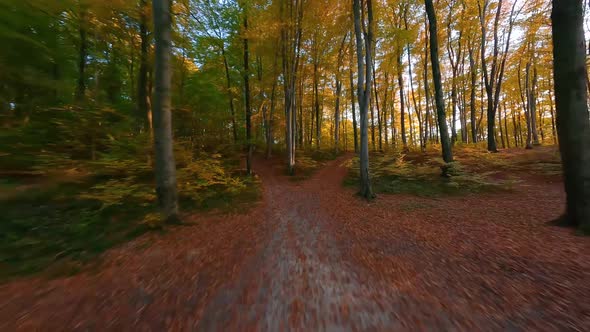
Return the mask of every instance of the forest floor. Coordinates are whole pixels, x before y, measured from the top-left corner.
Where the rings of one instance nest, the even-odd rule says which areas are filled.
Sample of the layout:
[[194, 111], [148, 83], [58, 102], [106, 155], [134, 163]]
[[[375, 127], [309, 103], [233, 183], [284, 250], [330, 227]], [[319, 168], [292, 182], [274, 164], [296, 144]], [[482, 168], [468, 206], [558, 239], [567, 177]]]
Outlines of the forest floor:
[[[555, 176], [538, 174], [534, 169], [520, 169], [524, 180], [515, 182], [509, 190], [449, 195], [420, 196], [404, 193], [379, 196], [369, 203], [355, 196], [353, 188], [342, 187], [350, 162], [350, 155], [338, 158], [306, 179], [290, 181], [280, 160], [268, 161], [257, 160], [254, 166], [262, 181], [262, 201], [243, 213], [224, 214], [210, 213], [191, 216], [185, 225], [172, 228], [164, 234], [149, 233], [105, 253], [100, 264], [77, 275], [50, 280], [42, 277], [22, 278], [0, 285], [0, 330], [78, 330], [83, 331], [106, 330], [300, 331], [381, 330], [590, 330], [590, 243], [587, 237], [577, 236], [572, 230], [548, 225], [549, 221], [559, 217], [565, 205], [561, 181]], [[505, 151], [500, 158], [511, 160], [528, 159], [526, 152]], [[477, 161], [457, 157], [466, 167], [478, 165]], [[489, 176], [503, 180], [509, 175], [500, 171]]]

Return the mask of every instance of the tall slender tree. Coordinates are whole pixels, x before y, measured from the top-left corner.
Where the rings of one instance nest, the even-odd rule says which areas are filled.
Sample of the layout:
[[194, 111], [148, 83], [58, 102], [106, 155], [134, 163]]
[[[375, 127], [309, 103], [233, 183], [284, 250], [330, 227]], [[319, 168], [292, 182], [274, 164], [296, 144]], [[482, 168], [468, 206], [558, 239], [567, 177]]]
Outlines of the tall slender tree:
[[442, 154], [443, 160], [447, 163], [453, 162], [452, 145], [449, 136], [444, 105], [444, 96], [442, 88], [442, 84], [439, 60], [439, 56], [437, 21], [435, 10], [432, 0], [425, 0], [426, 11], [428, 16], [429, 24], [430, 49], [431, 61], [435, 91], [435, 99], [440, 136], [442, 148]]
[[[372, 76], [372, 54], [373, 32], [373, 9], [371, 0], [353, 0], [354, 27], [356, 39], [357, 61], [358, 69], [357, 86], [357, 90], [360, 118], [360, 196], [370, 199], [375, 196], [372, 189], [369, 171], [368, 121], [368, 109], [371, 98]], [[365, 11], [367, 15], [367, 19], [365, 19]]]
[[247, 151], [246, 162], [246, 168], [247, 174], [252, 174], [252, 156], [253, 152], [252, 139], [252, 125], [251, 121], [252, 115], [252, 111], [250, 103], [250, 83], [249, 79], [250, 75], [249, 64], [249, 55], [248, 22], [248, 10], [246, 2], [241, 2], [243, 18], [243, 41], [244, 73], [244, 92], [246, 124], [246, 147]]
[[566, 211], [564, 220], [567, 224], [580, 227], [587, 231], [590, 230], [590, 125], [587, 101], [588, 94], [587, 85], [587, 76], [582, 6], [582, 0], [553, 0], [552, 15], [553, 54], [555, 100], [557, 116], [557, 129], [559, 137], [559, 143], [563, 166], [563, 171], [566, 196]]
[[148, 113], [151, 112], [151, 106], [149, 103], [149, 93], [148, 89], [149, 85], [148, 79], [149, 65], [149, 49], [150, 45], [148, 29], [148, 7], [147, 0], [140, 0], [139, 11], [140, 21], [139, 19], [140, 35], [140, 62], [138, 78], [137, 105], [139, 118], [144, 117], [148, 119], [149, 130], [152, 131], [151, 115]]
[[283, 23], [281, 31], [281, 43], [283, 67], [284, 104], [286, 128], [286, 141], [288, 157], [288, 170], [290, 174], [294, 174], [295, 170], [296, 132], [296, 91], [297, 76], [301, 54], [303, 10], [305, 0], [289, 0], [280, 3], [281, 16]]
[[153, 9], [155, 44], [154, 101], [153, 109], [154, 121], [154, 138], [156, 161], [155, 159], [156, 187], [159, 204], [164, 218], [168, 221], [176, 221], [178, 212], [176, 171], [173, 147], [171, 105], [171, 80], [172, 30], [171, 0], [153, 0]]

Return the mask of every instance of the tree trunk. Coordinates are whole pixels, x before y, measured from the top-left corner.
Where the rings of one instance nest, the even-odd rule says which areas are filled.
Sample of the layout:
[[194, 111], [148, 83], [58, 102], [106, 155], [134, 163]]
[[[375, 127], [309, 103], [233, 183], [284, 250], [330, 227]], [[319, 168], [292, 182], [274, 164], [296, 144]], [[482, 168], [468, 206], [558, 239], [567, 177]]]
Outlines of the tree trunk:
[[375, 115], [374, 114], [374, 107], [373, 100], [375, 99], [370, 99], [369, 104], [370, 111], [371, 129], [371, 138], [372, 150], [375, 151], [376, 151], [376, 147], [375, 128], [375, 123], [374, 119]]
[[334, 123], [334, 148], [336, 153], [338, 153], [339, 149], [339, 140], [340, 118], [340, 96], [342, 88], [342, 84], [339, 79], [337, 79], [336, 86], [336, 94], [335, 111], [334, 115], [335, 119]]
[[339, 145], [340, 117], [340, 101], [342, 89], [341, 73], [341, 69], [344, 59], [344, 48], [348, 34], [348, 31], [343, 38], [338, 52], [337, 66], [336, 81], [336, 95], [335, 110], [334, 119], [335, 117], [334, 144], [335, 152], [338, 153], [339, 151]]
[[477, 77], [476, 64], [474, 54], [474, 49], [470, 42], [469, 49], [469, 53], [470, 75], [471, 80], [470, 99], [470, 113], [471, 129], [472, 143], [477, 143], [477, 135], [476, 112], [476, 81]]
[[384, 74], [384, 80], [385, 82], [384, 91], [382, 117], [383, 131], [385, 146], [387, 149], [389, 145], [389, 137], [388, 133], [387, 116], [388, 102], [389, 80], [389, 75], [387, 71]]
[[[509, 149], [510, 148], [510, 144], [508, 126], [507, 122], [508, 116], [506, 104], [506, 102], [504, 99], [504, 108], [503, 106], [504, 114], [504, 130], [506, 141], [506, 145]], [[502, 125], [500, 121], [500, 126]]]
[[392, 144], [395, 149], [397, 146], [397, 131], [395, 117], [395, 95], [396, 97], [395, 88], [395, 77], [396, 76], [392, 77], [392, 92], [391, 111], [390, 115], [391, 121], [391, 131], [392, 129], [391, 138]]
[[[352, 111], [353, 123], [353, 131], [354, 145], [354, 149], [355, 153], [359, 153], [359, 147], [357, 127], [356, 105], [355, 100], [354, 86], [353, 71], [352, 60], [354, 53], [355, 52], [351, 51], [351, 63], [349, 71], [350, 71], [350, 95]], [[351, 49], [352, 47], [352, 37], [351, 39]]]
[[518, 147], [519, 145], [518, 127], [517, 128], [516, 116], [513, 107], [512, 112], [512, 117], [513, 131], [515, 147]]
[[[358, 82], [357, 86], [359, 103], [359, 109], [361, 121], [360, 164], [360, 195], [368, 199], [374, 198], [374, 194], [372, 189], [369, 172], [368, 126], [368, 109], [371, 97], [372, 73], [371, 67], [373, 35], [373, 21], [372, 4], [371, 0], [365, 0], [367, 5], [368, 27], [368, 31], [365, 35], [361, 29], [361, 19], [365, 27], [365, 18], [361, 16], [361, 0], [353, 0], [353, 8], [357, 55], [358, 71]], [[364, 45], [364, 54], [363, 51], [363, 35], [365, 36]]]
[[140, 119], [146, 117], [149, 111], [149, 100], [148, 81], [149, 61], [148, 59], [149, 45], [147, 25], [147, 0], [140, 0], [140, 62], [138, 80], [137, 102], [138, 112], [138, 116]]
[[245, 112], [246, 118], [246, 146], [247, 150], [246, 165], [246, 171], [249, 176], [252, 172], [252, 154], [253, 152], [251, 132], [251, 118], [252, 112], [250, 103], [249, 66], [249, 41], [247, 35], [248, 33], [248, 19], [247, 8], [242, 8], [244, 17], [243, 20], [243, 32], [246, 36], [243, 38], [244, 76]]
[[302, 36], [303, 4], [299, 0], [280, 2], [281, 15], [282, 19], [289, 23], [282, 28], [281, 33], [282, 54], [283, 66], [283, 74], [285, 110], [285, 127], [286, 141], [288, 160], [288, 171], [292, 176], [295, 172], [296, 132], [296, 92], [297, 72], [299, 65]]
[[539, 140], [537, 126], [537, 119], [536, 115], [537, 111], [536, 93], [537, 75], [536, 70], [537, 69], [533, 68], [532, 80], [531, 80], [529, 88], [530, 114], [533, 139], [533, 145], [540, 145]]
[[444, 107], [444, 96], [442, 88], [441, 74], [440, 70], [438, 50], [438, 41], [437, 22], [435, 10], [432, 0], [425, 0], [426, 10], [428, 16], [429, 22], [430, 45], [431, 61], [433, 75], [433, 79], [435, 87], [435, 98], [438, 122], [442, 148], [442, 154], [443, 160], [447, 163], [453, 162], [453, 159], [451, 143], [449, 137]]
[[[549, 93], [548, 100], [549, 102], [551, 119], [553, 140], [554, 144], [558, 144], [557, 137], [556, 126], [555, 117], [555, 113], [553, 101], [553, 97], [551, 92], [551, 88], [548, 89]], [[550, 84], [547, 85], [550, 86]]]
[[408, 150], [407, 137], [406, 139], [405, 116], [405, 106], [404, 89], [404, 85], [402, 65], [402, 57], [403, 57], [401, 49], [398, 49], [399, 55], [397, 59], [398, 79], [399, 90], [400, 104], [400, 119], [401, 135], [403, 150], [406, 151]]
[[502, 128], [502, 112], [501, 108], [499, 108], [497, 114], [498, 112], [498, 124], [500, 136], [502, 147], [504, 149], [506, 148], [505, 135], [505, 133], [503, 129]]
[[373, 65], [372, 63], [373, 71], [373, 86], [375, 102], [377, 114], [378, 136], [378, 143], [379, 151], [383, 151], [382, 132], [381, 111], [379, 103], [379, 97], [377, 88], [375, 69], [375, 63], [373, 58]]
[[587, 78], [582, 7], [582, 0], [553, 0], [552, 17], [553, 52], [554, 56], [554, 82], [557, 116], [557, 128], [563, 167], [565, 189], [567, 198], [566, 203], [566, 224], [578, 226], [586, 231], [590, 230], [590, 125], [587, 102], [588, 93], [587, 88]]
[[266, 131], [267, 137], [266, 158], [268, 159], [272, 156], [273, 138], [273, 133], [274, 117], [276, 100], [275, 95], [276, 97], [276, 92], [277, 80], [275, 76], [271, 92], [270, 111], [267, 126], [267, 133]]
[[320, 149], [321, 143], [321, 117], [320, 110], [319, 93], [319, 89], [318, 64], [314, 62], [314, 92], [315, 104], [316, 130], [316, 149]]
[[527, 130], [526, 149], [533, 149], [532, 140], [534, 128], [534, 116], [532, 116], [532, 105], [530, 89], [530, 63], [527, 63], [525, 71], [525, 97], [526, 101], [525, 106], [525, 117], [527, 126]]
[[425, 102], [425, 120], [424, 131], [423, 146], [422, 148], [425, 152], [427, 143], [429, 138], [430, 106], [430, 94], [428, 80], [428, 61], [429, 57], [428, 55], [429, 51], [428, 32], [428, 20], [426, 16], [425, 21], [425, 40], [424, 38], [425, 46], [424, 51], [423, 78], [424, 82]]
[[155, 43], [154, 103], [153, 112], [155, 152], [156, 158], [156, 190], [160, 207], [164, 218], [168, 221], [173, 221], [177, 219], [178, 210], [176, 180], [176, 171], [173, 147], [171, 108], [171, 81], [172, 31], [171, 0], [153, 0], [153, 8]]
[[222, 45], [221, 50], [224, 64], [226, 79], [226, 87], [228, 96], [232, 126], [232, 131], [234, 143], [238, 143], [238, 137], [236, 120], [234, 103], [233, 102], [233, 96], [231, 90], [231, 82], [230, 71], [228, 62], [227, 57], [225, 53], [225, 47], [226, 46]]
[[88, 23], [86, 9], [81, 6], [79, 14], [79, 43], [78, 66], [78, 76], [76, 94], [76, 99], [78, 102], [83, 101], [85, 97], [86, 87], [86, 73], [85, 75], [87, 52], [87, 27]]
[[[420, 147], [422, 147], [422, 127], [421, 116], [417, 101], [415, 95], [413, 84], [412, 66], [411, 59], [411, 52], [409, 46], [407, 50], [408, 64], [408, 70], [410, 90], [410, 94], [412, 98], [413, 106], [415, 112], [418, 119], [418, 139]], [[410, 131], [413, 132], [412, 125], [413, 127], [413, 122], [410, 114]], [[414, 143], [415, 137], [414, 133], [411, 133], [412, 139]], [[406, 22], [406, 30], [407, 28], [407, 20]]]

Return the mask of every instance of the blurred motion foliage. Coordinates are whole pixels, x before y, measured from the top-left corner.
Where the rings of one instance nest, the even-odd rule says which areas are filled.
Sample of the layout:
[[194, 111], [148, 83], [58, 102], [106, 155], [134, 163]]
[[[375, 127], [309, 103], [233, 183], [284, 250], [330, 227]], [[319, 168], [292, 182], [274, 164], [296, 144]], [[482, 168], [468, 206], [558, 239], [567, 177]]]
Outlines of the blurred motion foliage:
[[[153, 42], [150, 1], [84, 0], [6, 0], [0, 2], [0, 94], [0, 202], [4, 208], [0, 221], [0, 278], [40, 271], [55, 265], [64, 264], [76, 267], [102, 251], [151, 229], [162, 229], [157, 214], [153, 165], [154, 159], [149, 108], [145, 113], [138, 105], [139, 72], [142, 54], [141, 25], [147, 30], [147, 90], [152, 90]], [[233, 141], [223, 62], [220, 53], [211, 51], [210, 43], [194, 41], [205, 38], [189, 19], [195, 1], [175, 2], [174, 54], [172, 59], [174, 144], [180, 204], [183, 212], [207, 209], [241, 209], [259, 196], [259, 183], [255, 177], [246, 177], [240, 166], [243, 141]], [[241, 105], [240, 93], [236, 90], [240, 83], [240, 45], [237, 37], [235, 7], [216, 8], [222, 12], [229, 74], [236, 84], [231, 95], [237, 110]], [[243, 120], [241, 115], [234, 119], [241, 139]]]

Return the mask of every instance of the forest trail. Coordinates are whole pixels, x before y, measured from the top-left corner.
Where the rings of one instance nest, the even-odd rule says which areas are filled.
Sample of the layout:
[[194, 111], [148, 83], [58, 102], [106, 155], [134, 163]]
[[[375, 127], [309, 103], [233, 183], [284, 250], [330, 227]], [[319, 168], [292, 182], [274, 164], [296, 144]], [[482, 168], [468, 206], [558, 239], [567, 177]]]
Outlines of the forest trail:
[[90, 270], [70, 277], [51, 280], [36, 278], [15, 281], [0, 286], [0, 330], [78, 330], [281, 331], [450, 330], [590, 330], [590, 250], [587, 239], [573, 235], [569, 230], [546, 226], [545, 222], [557, 217], [563, 206], [563, 195], [560, 183], [529, 183], [518, 186], [514, 192], [471, 195], [463, 197], [423, 198], [406, 195], [383, 195], [370, 204], [354, 196], [353, 190], [342, 187], [347, 156], [332, 162], [305, 181], [293, 182], [283, 175], [283, 166], [278, 162], [257, 161], [254, 168], [263, 181], [263, 200], [247, 212], [229, 215], [197, 215], [190, 218], [191, 225], [174, 228], [165, 234], [149, 234], [105, 254], [102, 262]]

